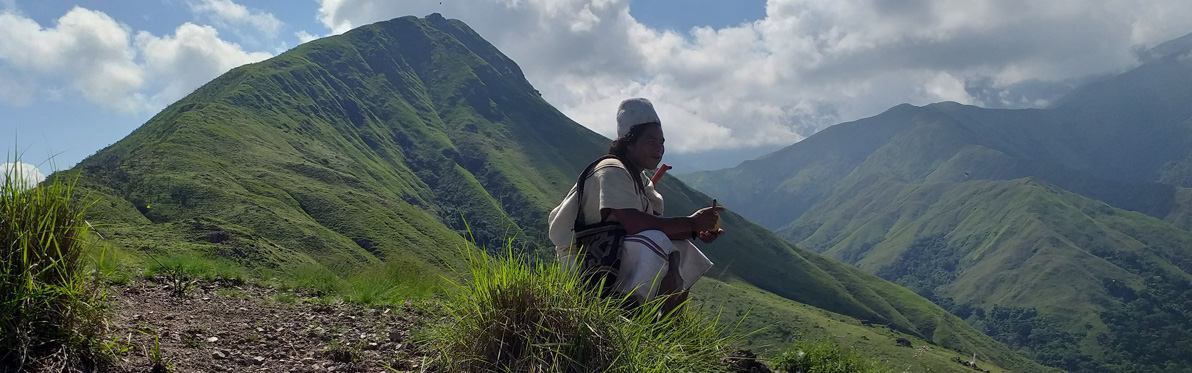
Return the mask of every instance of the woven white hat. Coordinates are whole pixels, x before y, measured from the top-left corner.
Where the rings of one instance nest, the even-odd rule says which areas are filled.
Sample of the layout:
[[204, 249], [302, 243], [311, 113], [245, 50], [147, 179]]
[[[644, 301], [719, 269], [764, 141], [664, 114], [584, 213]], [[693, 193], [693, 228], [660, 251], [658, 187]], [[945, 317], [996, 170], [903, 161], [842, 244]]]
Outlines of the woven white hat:
[[634, 125], [646, 123], [660, 123], [660, 120], [651, 102], [644, 98], [631, 98], [625, 100], [620, 103], [617, 113], [617, 138], [624, 137]]

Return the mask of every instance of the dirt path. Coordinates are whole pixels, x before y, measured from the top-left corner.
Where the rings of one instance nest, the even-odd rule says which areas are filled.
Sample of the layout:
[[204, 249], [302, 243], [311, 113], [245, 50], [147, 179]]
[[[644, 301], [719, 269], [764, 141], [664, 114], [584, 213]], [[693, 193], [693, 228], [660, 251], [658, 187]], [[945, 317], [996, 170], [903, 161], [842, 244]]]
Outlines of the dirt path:
[[312, 296], [282, 292], [272, 288], [223, 281], [203, 282], [181, 295], [175, 295], [169, 286], [150, 281], [142, 281], [112, 288], [110, 298], [113, 309], [110, 339], [115, 339], [114, 349], [125, 349], [113, 370], [128, 372], [153, 372], [154, 335], [158, 337], [159, 351], [175, 372], [391, 372], [386, 365], [398, 371], [423, 371], [426, 358], [412, 342], [410, 333], [415, 326], [428, 319], [411, 306], [370, 308], [338, 303], [327, 304]]

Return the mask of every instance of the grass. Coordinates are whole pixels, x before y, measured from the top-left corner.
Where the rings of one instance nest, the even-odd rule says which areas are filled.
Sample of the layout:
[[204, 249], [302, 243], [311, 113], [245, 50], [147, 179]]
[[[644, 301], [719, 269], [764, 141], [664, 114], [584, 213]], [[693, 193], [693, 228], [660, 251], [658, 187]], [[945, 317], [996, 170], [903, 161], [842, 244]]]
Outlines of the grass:
[[[199, 279], [210, 281], [217, 279], [226, 280], [238, 283], [243, 282], [248, 276], [247, 270], [233, 262], [219, 258], [213, 259], [195, 252], [163, 252], [156, 249], [143, 249], [141, 254], [149, 259], [143, 263], [146, 277], [165, 276], [168, 281], [177, 288], [186, 289], [187, 282]], [[153, 255], [150, 251], [159, 252], [165, 255]]]
[[846, 350], [837, 342], [830, 339], [815, 341], [800, 340], [795, 343], [784, 353], [774, 360], [774, 369], [791, 373], [881, 373], [894, 372], [891, 368], [883, 366], [878, 362], [868, 359], [854, 351]]
[[103, 360], [102, 347], [106, 293], [99, 270], [89, 262], [92, 247], [89, 243], [89, 228], [81, 216], [86, 207], [73, 193], [75, 184], [55, 178], [37, 187], [26, 186], [20, 168], [5, 171], [3, 185], [0, 190], [0, 236], [4, 245], [0, 248], [0, 367], [4, 371], [58, 371], [93, 367]]
[[[284, 292], [297, 291], [276, 300], [286, 303], [294, 303], [299, 293], [311, 292], [321, 301], [331, 302], [340, 301], [366, 306], [399, 305], [407, 301], [428, 299], [443, 292], [442, 270], [417, 261], [399, 257], [388, 261], [352, 264], [318, 263], [306, 261], [284, 266], [255, 265], [231, 260], [212, 254], [210, 248], [166, 245], [129, 249], [143, 242], [160, 242], [165, 231], [143, 236], [131, 235], [129, 227], [121, 225], [101, 225], [101, 229], [117, 235], [112, 251], [119, 253], [119, 264], [105, 264], [112, 283], [127, 282], [133, 277], [160, 282], [169, 286], [176, 295], [184, 295], [200, 281], [214, 281], [235, 285], [251, 282], [257, 285], [274, 287]], [[235, 290], [220, 287], [219, 291], [228, 295]]]
[[173, 370], [173, 364], [165, 357], [160, 345], [160, 340], [158, 335], [154, 333], [152, 347], [145, 346], [145, 356], [152, 364], [150, 372], [153, 373], [166, 373]]
[[429, 327], [427, 341], [429, 351], [436, 351], [439, 366], [448, 371], [576, 372], [581, 371], [633, 371], [637, 372], [676, 371], [724, 371], [729, 368], [720, 361], [732, 351], [731, 345], [739, 337], [718, 323], [718, 318], [707, 319], [696, 311], [684, 307], [668, 315], [659, 315], [660, 301], [652, 302], [632, 310], [622, 308], [623, 300], [599, 297], [583, 285], [576, 274], [561, 270], [557, 263], [548, 264], [517, 255], [507, 245], [505, 257], [494, 258], [470, 245], [464, 249], [468, 272], [459, 274], [466, 280], [441, 303], [446, 315], [444, 320]]
[[[955, 358], [960, 357], [968, 361], [972, 353], [977, 353], [981, 367], [992, 372], [1008, 372], [1006, 365], [1016, 364], [1018, 361], [991, 361], [988, 351], [995, 349], [996, 345], [979, 345], [963, 348], [958, 351], [934, 345], [918, 337], [891, 329], [879, 322], [866, 327], [861, 320], [807, 305], [790, 302], [776, 295], [738, 281], [722, 282], [713, 278], [705, 278], [697, 282], [692, 291], [693, 305], [705, 314], [721, 314], [728, 318], [745, 317], [737, 330], [756, 331], [742, 337], [738, 345], [768, 359], [776, 359], [800, 341], [832, 340], [843, 348], [861, 353], [867, 360], [875, 361], [882, 365], [896, 367], [898, 372], [947, 372], [956, 370]], [[900, 337], [909, 340], [914, 347], [902, 347], [896, 342]], [[1027, 368], [1012, 371], [1041, 371]]]
[[[1080, 370], [1081, 356], [1094, 356], [1100, 365], [1113, 349], [1099, 339], [1109, 331], [1104, 315], [1123, 310], [1123, 302], [1112, 297], [1103, 283], [1119, 280], [1138, 290], [1151, 275], [1139, 269], [1151, 268], [1180, 277], [1187, 276], [1178, 264], [1192, 262], [1184, 248], [1192, 245], [1192, 234], [1137, 212], [1121, 210], [1031, 178], [1011, 180], [981, 180], [952, 184], [911, 184], [893, 181], [873, 184], [864, 192], [838, 195], [805, 215], [826, 219], [803, 243], [826, 251], [827, 255], [855, 262], [857, 266], [931, 297], [981, 329], [986, 327], [982, 317], [967, 316], [989, 314], [995, 305], [989, 299], [1012, 300], [1000, 305], [1033, 309], [1056, 325], [1055, 331], [1077, 337], [1076, 343], [1054, 343], [1058, 338], [1042, 337], [1044, 328], [1030, 328], [1025, 319], [1007, 330], [1029, 330], [1020, 338], [1013, 332], [996, 335], [999, 340], [1042, 363], [1070, 370]], [[1136, 266], [1113, 261], [1128, 256]], [[875, 226], [888, 227], [876, 230], [862, 229]], [[835, 216], [828, 211], [848, 211]]]
[[[337, 296], [348, 302], [366, 306], [402, 304], [405, 300], [420, 299], [427, 299], [441, 292], [444, 284], [439, 275], [441, 271], [424, 264], [405, 260], [398, 260], [368, 265], [363, 268], [338, 270], [324, 266], [312, 264], [298, 266], [284, 274], [285, 279], [280, 280], [281, 287], [313, 290], [320, 294]], [[344, 277], [337, 273], [348, 273]]]
[[166, 280], [166, 284], [170, 286], [172, 295], [178, 297], [185, 295], [195, 284], [193, 280], [182, 264], [176, 264], [172, 266], [167, 266], [156, 260], [157, 259], [150, 256], [160, 267], [159, 274], [163, 274]]

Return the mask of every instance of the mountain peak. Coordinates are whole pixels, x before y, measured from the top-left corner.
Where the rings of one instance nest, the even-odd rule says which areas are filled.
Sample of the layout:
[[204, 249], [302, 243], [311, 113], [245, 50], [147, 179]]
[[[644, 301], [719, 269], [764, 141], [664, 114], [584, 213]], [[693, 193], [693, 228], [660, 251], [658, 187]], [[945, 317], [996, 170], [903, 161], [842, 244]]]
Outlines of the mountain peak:
[[1167, 57], [1185, 55], [1192, 51], [1192, 32], [1181, 37], [1168, 41], [1146, 50], [1136, 51], [1136, 54], [1141, 63], [1147, 63]]

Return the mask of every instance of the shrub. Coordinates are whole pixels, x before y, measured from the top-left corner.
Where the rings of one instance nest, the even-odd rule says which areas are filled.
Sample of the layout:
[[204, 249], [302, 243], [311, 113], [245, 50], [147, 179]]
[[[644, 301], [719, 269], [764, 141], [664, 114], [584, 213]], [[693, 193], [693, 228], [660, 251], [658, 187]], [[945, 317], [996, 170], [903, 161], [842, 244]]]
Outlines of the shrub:
[[0, 263], [0, 371], [61, 371], [87, 369], [94, 366], [102, 355], [98, 353], [104, 326], [103, 311], [105, 292], [88, 262], [88, 227], [81, 216], [85, 207], [72, 200], [73, 184], [66, 184], [56, 178], [37, 187], [28, 187], [19, 168], [5, 170], [4, 183], [0, 190]]
[[877, 362], [867, 360], [857, 353], [843, 350], [839, 344], [832, 340], [808, 341], [800, 339], [773, 361], [774, 370], [792, 373], [870, 373], [889, 372], [888, 368], [880, 366]]
[[557, 263], [547, 264], [514, 254], [507, 243], [505, 257], [494, 258], [471, 246], [464, 250], [469, 272], [460, 277], [470, 278], [447, 295], [444, 305], [447, 320], [430, 327], [428, 342], [431, 351], [437, 351], [439, 364], [448, 371], [575, 372], [600, 371], [697, 371], [702, 372], [725, 371], [728, 366], [720, 362], [732, 351], [729, 346], [735, 337], [716, 325], [718, 320], [707, 320], [683, 307], [669, 315], [659, 316], [660, 302], [654, 302], [629, 310], [622, 307], [623, 299], [602, 299], [583, 285], [576, 274], [561, 269]]

